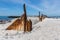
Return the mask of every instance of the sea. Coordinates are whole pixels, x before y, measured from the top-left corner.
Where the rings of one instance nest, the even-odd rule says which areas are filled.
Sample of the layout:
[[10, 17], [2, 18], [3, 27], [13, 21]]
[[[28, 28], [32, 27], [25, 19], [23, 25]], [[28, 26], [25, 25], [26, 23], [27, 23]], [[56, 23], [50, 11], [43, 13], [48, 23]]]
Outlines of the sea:
[[0, 20], [7, 20], [5, 21], [15, 19], [13, 18], [8, 18], [8, 16], [0, 16]]
[[[0, 20], [11, 20], [15, 18], [8, 18], [8, 16], [0, 16]], [[60, 16], [50, 16], [47, 18], [60, 18]]]
[[48, 18], [60, 18], [60, 16], [48, 16]]

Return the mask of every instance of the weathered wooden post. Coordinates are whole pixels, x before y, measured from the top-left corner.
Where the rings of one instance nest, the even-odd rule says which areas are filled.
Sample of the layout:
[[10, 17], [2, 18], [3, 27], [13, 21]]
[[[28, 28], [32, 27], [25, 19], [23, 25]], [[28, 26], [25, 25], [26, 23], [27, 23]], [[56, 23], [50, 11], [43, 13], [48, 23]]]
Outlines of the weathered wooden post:
[[29, 33], [32, 29], [32, 21], [30, 20], [28, 21], [27, 22], [27, 30]]
[[45, 15], [43, 14], [41, 16], [43, 21], [45, 19]]
[[39, 11], [39, 21], [42, 21], [42, 14], [41, 16]]
[[40, 11], [39, 13], [39, 22], [40, 20]]
[[24, 11], [24, 20], [23, 18], [24, 22], [24, 33], [26, 30], [26, 23], [27, 17], [26, 12], [26, 8], [25, 4], [23, 5]]
[[32, 22], [33, 21], [29, 20], [30, 24], [30, 32], [32, 29]]
[[27, 32], [28, 30], [28, 32], [32, 30], [32, 21], [30, 19], [28, 22], [26, 12], [26, 8], [25, 4], [23, 5], [24, 9], [24, 32]]
[[32, 21], [30, 19], [29, 21], [27, 20], [26, 9], [25, 4], [23, 5], [24, 11], [24, 13], [21, 17], [21, 19], [18, 19], [13, 22], [6, 30], [20, 30], [26, 32], [28, 31], [29, 33], [32, 29]]

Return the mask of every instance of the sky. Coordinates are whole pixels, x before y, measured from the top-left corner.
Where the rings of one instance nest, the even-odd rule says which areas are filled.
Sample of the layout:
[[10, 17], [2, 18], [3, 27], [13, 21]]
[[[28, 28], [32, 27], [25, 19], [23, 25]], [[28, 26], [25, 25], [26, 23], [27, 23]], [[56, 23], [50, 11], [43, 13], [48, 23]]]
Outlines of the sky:
[[0, 0], [0, 16], [19, 16], [23, 14], [24, 13], [23, 9], [23, 5], [25, 2], [26, 6], [27, 15], [39, 15], [39, 10], [41, 14], [44, 14], [48, 16], [60, 16], [60, 0]]

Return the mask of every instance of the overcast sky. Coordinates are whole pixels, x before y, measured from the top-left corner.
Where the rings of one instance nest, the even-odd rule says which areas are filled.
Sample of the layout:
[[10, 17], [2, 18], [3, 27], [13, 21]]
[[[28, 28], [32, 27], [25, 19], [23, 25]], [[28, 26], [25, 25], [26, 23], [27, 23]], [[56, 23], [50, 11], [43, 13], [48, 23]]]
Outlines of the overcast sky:
[[60, 16], [60, 0], [0, 0], [0, 16], [12, 16], [10, 15], [15, 16], [13, 15], [17, 16], [16, 15], [18, 16], [23, 14], [23, 4], [25, 3], [26, 4], [27, 14], [28, 15], [38, 15], [38, 14], [40, 10], [41, 14], [44, 14], [50, 16]]

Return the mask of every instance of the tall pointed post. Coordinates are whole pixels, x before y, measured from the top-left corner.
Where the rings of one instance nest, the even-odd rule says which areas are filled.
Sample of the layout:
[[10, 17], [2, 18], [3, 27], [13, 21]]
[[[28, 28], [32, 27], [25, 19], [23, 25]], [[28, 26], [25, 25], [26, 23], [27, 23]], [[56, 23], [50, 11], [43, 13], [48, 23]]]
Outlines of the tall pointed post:
[[39, 13], [39, 18], [40, 16], [40, 11]]
[[26, 30], [26, 22], [27, 18], [26, 11], [26, 7], [24, 3], [23, 7], [24, 9], [24, 33]]
[[24, 9], [24, 13], [26, 14], [26, 8], [25, 4], [23, 5]]
[[26, 10], [26, 5], [25, 4], [23, 5], [24, 11], [24, 15], [25, 17], [23, 18], [27, 19]]
[[39, 14], [39, 21], [40, 19], [41, 15], [40, 17], [40, 11]]

